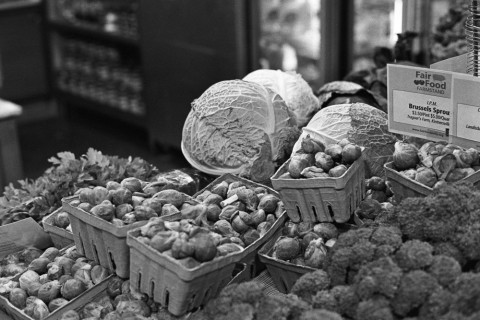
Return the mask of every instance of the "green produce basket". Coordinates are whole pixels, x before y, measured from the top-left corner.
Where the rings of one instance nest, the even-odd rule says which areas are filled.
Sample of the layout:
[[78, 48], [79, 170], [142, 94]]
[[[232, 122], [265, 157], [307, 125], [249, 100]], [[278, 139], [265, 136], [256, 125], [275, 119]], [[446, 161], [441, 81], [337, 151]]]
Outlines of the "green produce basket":
[[[128, 231], [127, 243], [130, 248], [130, 285], [153, 298], [155, 302], [159, 303], [171, 313], [178, 316], [193, 310], [203, 305], [218, 294], [234, 277], [236, 267], [239, 263], [247, 266], [246, 273], [242, 272], [241, 281], [249, 280], [258, 273], [257, 254], [260, 247], [272, 237], [274, 233], [284, 225], [287, 217], [285, 211], [265, 234], [248, 246], [243, 251], [235, 252], [215, 260], [205, 262], [194, 268], [186, 268], [175, 259], [159, 252], [137, 239], [140, 234], [140, 228]], [[223, 181], [231, 182], [240, 181], [249, 186], [256, 187], [260, 186], [265, 188], [271, 193], [278, 195], [275, 191], [263, 185], [229, 174], [225, 174], [216, 179], [198, 194], [210, 189], [215, 185]], [[175, 221], [175, 217], [169, 217], [165, 220]]]
[[[389, 162], [384, 164], [385, 171], [387, 180], [393, 192], [396, 203], [400, 203], [404, 199], [410, 197], [424, 197], [432, 193], [433, 189], [418, 182], [414, 180], [408, 178], [396, 170], [393, 165], [393, 162]], [[477, 189], [480, 189], [480, 170], [462, 179], [462, 181], [468, 181], [474, 184]]]
[[69, 204], [74, 200], [78, 200], [78, 196], [74, 196], [62, 199], [62, 208], [69, 213], [70, 222], [74, 239], [75, 246], [77, 247], [78, 252], [88, 259], [93, 260], [102, 266], [117, 274], [120, 278], [128, 278], [130, 262], [129, 248], [126, 243], [127, 233], [128, 231], [141, 226], [147, 223], [147, 221], [139, 221], [129, 225], [118, 227], [107, 221]]
[[283, 164], [271, 178], [272, 185], [280, 194], [289, 218], [294, 222], [332, 222], [343, 223], [348, 221], [360, 202], [364, 199], [366, 194], [365, 179], [365, 162], [363, 156], [354, 162], [342, 176], [337, 178], [333, 177], [301, 179], [287, 179], [281, 178], [283, 174], [288, 172], [288, 167], [290, 160]]
[[266, 268], [271, 277], [274, 284], [278, 291], [285, 294], [288, 294], [295, 283], [302, 275], [317, 270], [317, 269], [311, 267], [298, 265], [283, 260], [277, 259], [272, 257], [273, 248], [276, 241], [282, 234], [282, 228], [279, 228], [272, 237], [260, 250], [258, 254], [260, 261], [266, 265]]

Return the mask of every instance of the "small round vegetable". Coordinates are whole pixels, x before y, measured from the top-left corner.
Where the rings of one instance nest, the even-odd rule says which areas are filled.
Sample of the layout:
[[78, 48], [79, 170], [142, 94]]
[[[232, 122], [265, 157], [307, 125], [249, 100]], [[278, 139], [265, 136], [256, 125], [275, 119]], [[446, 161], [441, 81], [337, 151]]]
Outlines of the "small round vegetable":
[[122, 285], [124, 281], [119, 277], [115, 276], [108, 282], [106, 291], [109, 297], [114, 298], [121, 294], [122, 292]]
[[142, 186], [141, 181], [137, 178], [133, 177], [130, 177], [123, 179], [120, 184], [120, 186], [129, 190], [133, 193], [134, 192], [141, 192], [142, 190]]
[[333, 238], [337, 238], [339, 233], [338, 230], [334, 224], [325, 222], [326, 223], [320, 223], [316, 224], [313, 228], [313, 232], [315, 233], [325, 241], [326, 241]]
[[61, 288], [61, 294], [65, 299], [70, 300], [76, 297], [82, 293], [87, 289], [86, 284], [81, 281], [77, 279], [74, 278], [72, 279], [67, 280]]
[[66, 299], [62, 298], [58, 298], [51, 300], [48, 304], [48, 308], [50, 312], [53, 312], [59, 308], [67, 304], [68, 302]]
[[285, 237], [280, 237], [276, 242], [274, 246], [274, 256], [281, 260], [290, 260], [294, 258], [299, 255], [301, 251], [301, 247], [300, 243], [297, 239], [293, 238]]
[[344, 174], [345, 174], [348, 169], [345, 165], [341, 164], [336, 166], [331, 169], [330, 168], [329, 175], [331, 177], [340, 177]]
[[20, 309], [22, 309], [26, 307], [27, 292], [24, 290], [20, 288], [15, 288], [11, 290], [9, 297], [9, 301], [16, 307]]
[[62, 211], [55, 216], [54, 221], [54, 225], [60, 228], [61, 228], [65, 229], [70, 223], [68, 212]]
[[74, 310], [70, 310], [66, 312], [65, 312], [60, 319], [61, 320], [80, 320], [80, 315]]
[[323, 152], [317, 152], [319, 153], [315, 154], [315, 165], [320, 168], [324, 170], [323, 171], [328, 173], [329, 170], [335, 166], [335, 164], [331, 156]]
[[20, 277], [19, 280], [20, 288], [21, 288], [27, 291], [32, 285], [33, 284], [39, 284], [39, 278], [40, 278], [39, 274], [34, 271], [30, 270], [26, 270]]
[[38, 298], [40, 299], [47, 304], [52, 300], [57, 298], [59, 296], [60, 292], [60, 285], [58, 280], [53, 280], [42, 285], [39, 289], [38, 294]]
[[393, 154], [393, 165], [398, 171], [402, 171], [407, 169], [414, 168], [420, 163], [420, 159], [418, 156], [418, 150], [415, 145], [398, 141], [394, 144], [395, 150]]
[[342, 155], [342, 162], [346, 164], [353, 164], [354, 162], [355, 161], [361, 157], [362, 151], [361, 153], [361, 149], [358, 145], [352, 144], [348, 144], [343, 147], [341, 155]]
[[338, 144], [329, 144], [331, 145], [327, 145], [324, 152], [331, 157], [334, 162], [341, 162], [342, 158], [342, 147]]

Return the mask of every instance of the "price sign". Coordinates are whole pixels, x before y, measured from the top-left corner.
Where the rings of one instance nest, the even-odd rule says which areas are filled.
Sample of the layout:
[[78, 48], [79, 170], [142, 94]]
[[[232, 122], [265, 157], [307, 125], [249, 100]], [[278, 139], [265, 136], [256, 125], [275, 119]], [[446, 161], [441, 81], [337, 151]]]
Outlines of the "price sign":
[[480, 148], [480, 79], [463, 73], [432, 69], [397, 65], [388, 65], [387, 69], [388, 83], [388, 114], [389, 128], [391, 132], [437, 141], [442, 140], [468, 147]]

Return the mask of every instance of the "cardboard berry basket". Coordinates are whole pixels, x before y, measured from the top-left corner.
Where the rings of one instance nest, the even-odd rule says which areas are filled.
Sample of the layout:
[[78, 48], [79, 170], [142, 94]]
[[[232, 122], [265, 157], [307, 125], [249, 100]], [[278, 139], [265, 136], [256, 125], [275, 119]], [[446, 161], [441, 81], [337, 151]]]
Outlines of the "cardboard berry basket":
[[283, 164], [271, 178], [272, 185], [280, 194], [289, 218], [294, 222], [332, 222], [343, 223], [349, 220], [352, 214], [358, 205], [365, 197], [366, 192], [365, 181], [365, 165], [363, 156], [355, 161], [341, 177], [334, 177], [299, 179], [285, 179], [280, 176], [288, 172], [288, 167], [290, 160]]
[[121, 227], [116, 226], [110, 222], [93, 215], [70, 204], [73, 200], [77, 200], [79, 196], [73, 196], [62, 199], [62, 205], [63, 211], [68, 211], [75, 245], [79, 253], [87, 258], [96, 262], [122, 278], [129, 278], [129, 248], [126, 243], [127, 232], [137, 227], [144, 225], [148, 221], [138, 221], [130, 225], [126, 225]]
[[[70, 310], [74, 310], [78, 311], [82, 309], [86, 304], [92, 301], [99, 299], [104, 296], [107, 288], [108, 283], [112, 276], [109, 276], [98, 284], [87, 290], [75, 298], [69, 301], [68, 303], [52, 312], [46, 317], [41, 320], [61, 320], [63, 313], [64, 313]], [[0, 296], [0, 309], [12, 319], [15, 320], [36, 320], [26, 314], [20, 309], [11, 304], [7, 298]], [[15, 280], [19, 280], [17, 279], [21, 276], [19, 274]]]
[[[130, 248], [130, 282], [132, 287], [152, 297], [155, 302], [159, 303], [171, 313], [178, 316], [203, 305], [218, 294], [232, 279], [237, 263], [247, 264], [247, 273], [242, 275], [243, 280], [247, 280], [256, 274], [256, 262], [258, 249], [271, 238], [275, 232], [283, 226], [286, 220], [286, 213], [283, 212], [268, 231], [261, 237], [241, 251], [231, 253], [227, 255], [201, 264], [193, 268], [187, 268], [174, 258], [159, 252], [137, 239], [141, 233], [139, 228], [128, 231], [127, 242]], [[245, 185], [255, 187], [261, 186], [267, 189], [269, 193], [278, 194], [273, 190], [260, 184], [228, 174], [224, 174], [215, 180], [195, 196], [223, 181], [231, 182], [240, 181]], [[170, 221], [178, 220], [179, 216], [164, 218]]]
[[283, 260], [277, 259], [272, 257], [273, 248], [277, 240], [282, 234], [282, 227], [276, 231], [272, 238], [261, 248], [258, 254], [260, 261], [265, 264], [267, 270], [270, 275], [275, 286], [280, 293], [288, 294], [295, 283], [302, 275], [317, 270], [317, 269], [311, 267], [298, 265]]
[[54, 222], [56, 217], [59, 213], [64, 211], [62, 207], [60, 207], [49, 215], [45, 217], [42, 222], [44, 230], [49, 234], [55, 247], [61, 249], [70, 245], [74, 244], [74, 238], [72, 232], [62, 228], [55, 226]]
[[[384, 164], [385, 172], [387, 180], [393, 192], [395, 201], [398, 203], [404, 199], [410, 197], [424, 197], [432, 193], [433, 189], [418, 182], [414, 180], [408, 178], [396, 170], [394, 169], [393, 162], [389, 162]], [[461, 181], [468, 181], [474, 184], [477, 189], [480, 189], [480, 170], [462, 179]]]

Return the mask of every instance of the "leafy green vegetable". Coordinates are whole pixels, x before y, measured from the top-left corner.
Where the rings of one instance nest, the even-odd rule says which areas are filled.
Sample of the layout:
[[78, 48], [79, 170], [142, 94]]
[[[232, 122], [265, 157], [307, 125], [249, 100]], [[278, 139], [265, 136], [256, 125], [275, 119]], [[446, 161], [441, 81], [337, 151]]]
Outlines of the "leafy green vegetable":
[[30, 217], [38, 221], [61, 206], [61, 198], [72, 195], [80, 188], [88, 186], [105, 186], [108, 181], [120, 181], [128, 177], [135, 177], [141, 180], [149, 181], [158, 174], [158, 169], [141, 158], [135, 157], [121, 158], [117, 156], [104, 155], [101, 151], [89, 148], [86, 153], [77, 159], [72, 152], [61, 152], [47, 160], [53, 165], [45, 171], [43, 175], [36, 179], [18, 180], [18, 186], [11, 184], [5, 188], [3, 195], [0, 199], [0, 226]]

